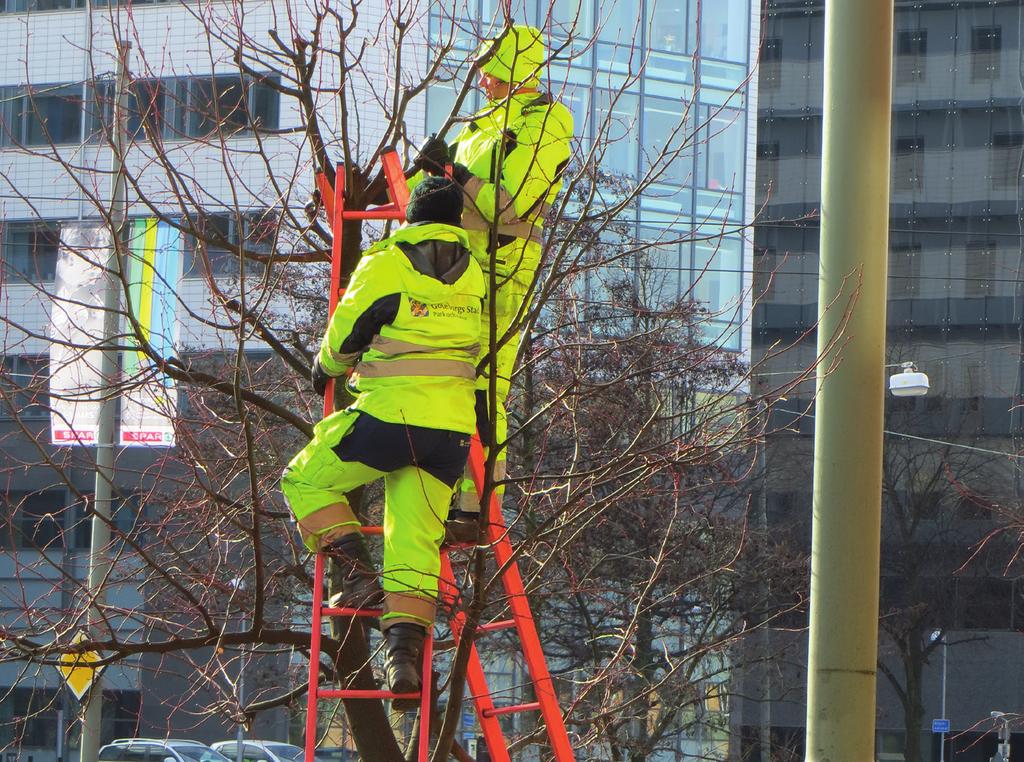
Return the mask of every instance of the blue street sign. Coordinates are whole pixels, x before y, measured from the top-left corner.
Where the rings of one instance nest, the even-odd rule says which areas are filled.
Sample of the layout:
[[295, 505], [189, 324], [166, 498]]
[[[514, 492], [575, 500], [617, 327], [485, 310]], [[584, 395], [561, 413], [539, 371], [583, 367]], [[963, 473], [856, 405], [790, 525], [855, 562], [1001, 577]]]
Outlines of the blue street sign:
[[932, 724], [932, 733], [948, 733], [950, 730], [950, 721], [947, 719], [933, 719]]

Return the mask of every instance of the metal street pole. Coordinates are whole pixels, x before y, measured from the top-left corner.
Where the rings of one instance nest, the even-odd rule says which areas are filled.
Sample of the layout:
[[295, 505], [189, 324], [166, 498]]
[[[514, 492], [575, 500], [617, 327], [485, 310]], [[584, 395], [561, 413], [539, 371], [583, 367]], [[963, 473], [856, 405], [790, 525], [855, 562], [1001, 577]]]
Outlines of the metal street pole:
[[63, 762], [64, 750], [64, 709], [58, 709], [57, 714], [56, 756], [56, 762]]
[[[942, 646], [942, 669], [941, 692], [941, 718], [946, 720], [947, 676], [947, 643], [943, 635]], [[940, 733], [940, 762], [945, 762], [945, 740], [946, 732]]]
[[[942, 667], [940, 693], [940, 713], [939, 717], [944, 720], [948, 718], [946, 717], [947, 653], [947, 644], [945, 638], [945, 633], [939, 630], [936, 630], [931, 633], [930, 639], [932, 643], [940, 642], [942, 649]], [[945, 762], [945, 739], [946, 733], [944, 731], [940, 733], [940, 758], [939, 762]]]
[[818, 348], [822, 360], [817, 377], [810, 622], [808, 664], [806, 759], [813, 762], [874, 759], [881, 494], [889, 176], [893, 0], [829, 0], [825, 5], [824, 94]]
[[[762, 627], [759, 642], [761, 647], [760, 680], [759, 725], [760, 762], [771, 762], [772, 689], [770, 668], [771, 650], [771, 631], [769, 627]], [[758, 425], [760, 430], [757, 442], [757, 466], [760, 480], [758, 500], [758, 528], [764, 537], [768, 537], [768, 503], [767, 498], [768, 484], [766, 456], [768, 421], [768, 407], [762, 399], [757, 406]], [[768, 601], [770, 593], [768, 580], [763, 580], [761, 593]]]
[[[240, 656], [239, 679], [239, 685], [238, 690], [240, 707], [244, 706], [245, 693], [245, 658], [246, 650], [243, 645]], [[244, 725], [239, 721], [236, 734], [236, 762], [243, 762], [244, 756]], [[244, 629], [245, 621], [243, 616], [242, 622]]]
[[[114, 423], [118, 366], [115, 342], [119, 327], [119, 272], [118, 243], [126, 215], [125, 205], [126, 187], [124, 172], [124, 160], [127, 137], [125, 117], [129, 91], [127, 61], [130, 43], [117, 42], [117, 70], [111, 132], [112, 164], [110, 199], [111, 239], [104, 281], [104, 319], [101, 361], [101, 403], [96, 442], [96, 466], [88, 577], [88, 590], [94, 601], [87, 616], [91, 636], [95, 636], [103, 617], [100, 609], [105, 597], [104, 584], [110, 570], [110, 561], [107, 551], [110, 540], [110, 527], [114, 456]], [[96, 762], [101, 742], [103, 680], [101, 672], [94, 681], [86, 701], [83, 716], [80, 762]]]
[[[243, 644], [241, 653], [238, 658], [238, 707], [245, 707], [245, 647]], [[245, 756], [244, 750], [245, 740], [245, 727], [240, 721], [235, 736], [235, 762], [242, 762]], [[236, 592], [240, 593], [245, 590], [245, 581], [240, 577], [235, 577], [231, 582], [231, 586]], [[244, 633], [246, 626], [245, 612], [243, 610], [241, 628]]]

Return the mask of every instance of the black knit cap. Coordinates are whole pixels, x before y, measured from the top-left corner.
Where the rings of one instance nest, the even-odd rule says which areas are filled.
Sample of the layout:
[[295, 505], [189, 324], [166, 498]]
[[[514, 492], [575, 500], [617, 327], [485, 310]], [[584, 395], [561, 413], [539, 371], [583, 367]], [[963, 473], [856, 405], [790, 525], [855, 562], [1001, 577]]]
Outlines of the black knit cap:
[[440, 177], [425, 177], [412, 192], [406, 210], [406, 221], [410, 223], [423, 222], [443, 223], [457, 226], [461, 224], [463, 208], [463, 190], [447, 178]]

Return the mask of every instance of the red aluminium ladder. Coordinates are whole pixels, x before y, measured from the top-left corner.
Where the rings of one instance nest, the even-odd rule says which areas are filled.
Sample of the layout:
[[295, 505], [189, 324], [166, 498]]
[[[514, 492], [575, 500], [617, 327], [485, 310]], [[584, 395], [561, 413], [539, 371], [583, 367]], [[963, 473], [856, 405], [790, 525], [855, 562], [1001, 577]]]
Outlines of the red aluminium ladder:
[[[512, 547], [496, 496], [491, 492], [486, 539], [494, 553], [511, 614], [509, 619], [479, 624], [476, 633], [516, 629], [536, 698], [534, 702], [504, 707], [495, 707], [475, 642], [470, 644], [467, 682], [491, 761], [512, 762], [498, 718], [502, 715], [526, 711], [540, 711], [555, 762], [574, 762], [575, 758]], [[320, 553], [315, 555], [305, 747], [305, 762], [314, 762], [317, 734], [317, 704], [320, 699], [371, 699], [418, 698], [420, 702], [420, 732], [417, 753], [417, 762], [429, 762], [433, 637], [429, 627], [423, 650], [422, 687], [420, 694], [395, 694], [388, 691], [322, 688], [319, 679], [323, 618], [333, 616], [379, 617], [380, 609], [329, 608], [323, 604], [324, 559]], [[382, 154], [382, 164], [391, 202], [383, 206], [357, 211], [344, 210], [344, 165], [337, 165], [333, 189], [323, 173], [317, 173], [317, 188], [333, 233], [329, 316], [333, 312], [342, 293], [341, 284], [342, 221], [347, 220], [403, 220], [409, 193], [400, 159], [392, 148]], [[473, 436], [469, 458], [470, 470], [478, 495], [483, 493], [485, 456], [479, 436]], [[459, 591], [446, 548], [441, 551], [440, 599], [454, 601]], [[461, 641], [467, 615], [452, 605], [451, 629], [456, 645]], [[333, 413], [333, 380], [328, 384], [324, 399], [324, 416]], [[363, 527], [364, 534], [381, 534], [381, 527]]]

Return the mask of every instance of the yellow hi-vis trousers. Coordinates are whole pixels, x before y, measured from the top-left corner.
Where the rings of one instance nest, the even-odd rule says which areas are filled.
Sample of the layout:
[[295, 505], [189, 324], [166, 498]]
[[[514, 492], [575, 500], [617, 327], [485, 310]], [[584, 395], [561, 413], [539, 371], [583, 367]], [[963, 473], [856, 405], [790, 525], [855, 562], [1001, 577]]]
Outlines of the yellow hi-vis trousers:
[[428, 625], [434, 620], [440, 570], [439, 551], [454, 487], [464, 468], [469, 442], [468, 434], [386, 423], [358, 411], [342, 410], [327, 417], [315, 427], [313, 439], [290, 461], [282, 478], [282, 490], [297, 521], [306, 526], [316, 526], [317, 530], [303, 538], [310, 550], [318, 550], [325, 537], [358, 530], [359, 523], [348, 505], [346, 495], [349, 491], [383, 477], [385, 486], [383, 589], [385, 593], [384, 627], [402, 620]]
[[[500, 341], [514, 324], [524, 322], [528, 313], [533, 271], [520, 270], [512, 277], [499, 275], [496, 298], [485, 300], [482, 321], [481, 353], [478, 359], [478, 366], [488, 357], [490, 350], [490, 311], [494, 310], [496, 326], [495, 341]], [[505, 405], [509, 392], [522, 332], [520, 327], [497, 351], [493, 364], [497, 403], [494, 418], [494, 441], [500, 446], [495, 462], [494, 480], [499, 481], [506, 477], [507, 448], [504, 444], [507, 438], [507, 415]], [[489, 431], [491, 417], [488, 413], [487, 402], [489, 396], [491, 365], [485, 362], [481, 375], [477, 377], [477, 425], [486, 449], [487, 440], [484, 435]], [[469, 512], [478, 512], [482, 508], [473, 480], [468, 469], [460, 485], [459, 509]], [[499, 506], [506, 487], [500, 483], [494, 490]], [[524, 245], [539, 258], [540, 246], [532, 242]], [[499, 255], [525, 244], [517, 242], [498, 250]]]

